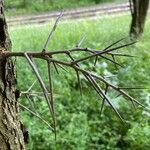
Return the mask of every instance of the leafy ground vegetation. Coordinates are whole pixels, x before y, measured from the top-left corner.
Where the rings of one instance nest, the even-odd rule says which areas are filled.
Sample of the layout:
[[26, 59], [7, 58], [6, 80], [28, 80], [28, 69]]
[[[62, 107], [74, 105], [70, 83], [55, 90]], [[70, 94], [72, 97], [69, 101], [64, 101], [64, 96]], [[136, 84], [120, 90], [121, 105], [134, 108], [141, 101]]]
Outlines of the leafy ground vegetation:
[[[29, 131], [30, 137], [28, 145], [29, 149], [38, 150], [62, 149], [67, 150], [87, 150], [91, 149], [100, 150], [124, 150], [128, 149], [135, 150], [148, 150], [150, 146], [149, 138], [150, 136], [150, 123], [149, 114], [139, 108], [135, 109], [130, 102], [128, 103], [124, 101], [122, 97], [118, 97], [112, 100], [122, 115], [127, 121], [127, 123], [123, 124], [106, 103], [102, 116], [100, 116], [100, 111], [101, 101], [99, 100], [97, 95], [88, 84], [84, 78], [82, 78], [83, 90], [83, 95], [81, 98], [75, 74], [69, 69], [69, 73], [60, 69], [59, 75], [54, 70], [53, 74], [54, 78], [54, 85], [55, 103], [57, 122], [57, 140], [55, 141], [54, 135], [45, 125], [32, 115], [25, 111], [21, 112], [22, 119]], [[102, 49], [117, 40], [128, 36], [130, 17], [126, 15], [122, 16], [118, 16], [114, 18], [106, 17], [100, 20], [90, 21], [68, 21], [60, 23], [49, 46], [50, 51], [58, 49], [73, 48], [82, 36], [86, 34], [86, 38], [83, 44], [83, 47], [90, 47], [98, 49]], [[117, 58], [126, 67], [117, 69], [106, 61], [100, 60], [97, 64], [95, 68], [92, 68], [94, 62], [85, 63], [85, 67], [96, 70], [98, 74], [103, 74], [107, 76], [113, 76], [109, 79], [118, 85], [127, 87], [140, 86], [147, 88], [150, 88], [150, 54], [149, 50], [150, 46], [150, 32], [149, 28], [150, 24], [150, 20], [147, 20], [145, 32], [144, 36], [134, 45], [123, 49], [121, 52], [137, 56], [133, 58]], [[22, 50], [41, 51], [44, 43], [52, 26], [48, 24], [40, 25], [10, 27], [10, 32], [14, 51]], [[25, 92], [35, 79], [34, 75], [25, 60], [21, 59], [17, 59], [18, 88]], [[35, 104], [36, 109], [45, 119], [49, 120], [48, 109], [44, 100], [38, 93], [31, 99]], [[141, 102], [146, 105], [150, 105], [150, 98], [149, 89], [143, 90], [132, 90], [128, 91]], [[47, 81], [46, 69], [45, 64], [41, 62], [37, 62], [37, 64], [40, 68], [40, 72], [46, 81]], [[22, 96], [20, 101], [29, 108], [32, 109], [28, 100]], [[32, 93], [41, 92], [38, 84], [36, 82], [32, 89]], [[110, 93], [109, 97], [112, 97], [116, 93]]]
[[100, 3], [115, 2], [119, 2], [119, 0], [16, 0], [14, 1], [10, 0], [6, 0], [5, 4], [7, 9], [7, 14], [10, 15], [25, 14], [29, 14], [34, 13], [47, 11], [54, 10], [69, 8], [76, 8], [80, 7], [87, 6], [95, 5]]

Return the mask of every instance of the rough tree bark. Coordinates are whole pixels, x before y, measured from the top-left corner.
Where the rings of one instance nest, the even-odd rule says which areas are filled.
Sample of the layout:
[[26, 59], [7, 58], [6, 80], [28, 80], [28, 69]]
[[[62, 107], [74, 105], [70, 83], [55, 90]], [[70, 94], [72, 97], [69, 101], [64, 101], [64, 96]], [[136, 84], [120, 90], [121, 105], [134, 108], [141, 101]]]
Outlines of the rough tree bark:
[[[11, 59], [7, 59], [3, 58], [0, 55], [0, 150], [21, 150], [25, 149], [24, 138], [21, 121], [20, 123], [18, 113], [19, 110], [17, 102], [18, 95], [17, 97], [16, 83], [16, 79], [15, 76], [14, 67]], [[11, 44], [9, 36], [7, 30], [7, 26], [5, 20], [3, 4], [3, 0], [0, 0], [0, 53], [3, 51], [10, 51], [11, 49]]]
[[136, 38], [138, 37], [143, 33], [144, 29], [145, 22], [149, 6], [149, 0], [130, 0], [130, 3], [132, 3], [133, 7], [131, 6], [132, 21], [131, 24], [130, 33], [131, 37], [135, 37]]

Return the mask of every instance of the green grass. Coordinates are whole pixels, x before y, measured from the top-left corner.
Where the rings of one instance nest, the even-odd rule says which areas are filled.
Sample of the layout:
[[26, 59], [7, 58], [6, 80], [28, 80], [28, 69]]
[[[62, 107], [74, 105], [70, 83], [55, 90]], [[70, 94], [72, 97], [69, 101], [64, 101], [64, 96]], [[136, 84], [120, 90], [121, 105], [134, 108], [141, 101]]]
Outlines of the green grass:
[[[70, 48], [74, 46], [79, 42], [80, 38], [84, 35], [86, 35], [86, 39], [84, 43], [83, 42], [83, 46], [92, 47], [103, 48], [109, 44], [119, 39], [120, 38], [127, 37], [128, 35], [129, 26], [130, 18], [124, 15], [125, 19], [122, 17], [115, 18], [114, 16], [111, 20], [111, 24], [110, 21], [110, 17], [104, 16], [104, 18], [96, 21], [97, 20], [85, 21], [87, 20], [79, 21], [66, 21], [60, 22], [59, 26], [58, 26], [54, 36], [49, 46], [49, 50], [59, 49]], [[49, 23], [51, 24], [37, 25], [29, 25], [23, 26], [11, 27], [10, 30], [12, 38], [13, 46], [13, 50], [18, 49], [22, 50], [26, 49], [33, 50], [41, 50], [43, 47], [45, 41], [52, 27], [53, 22]], [[120, 24], [118, 25], [119, 20]]]
[[[79, 95], [79, 90], [76, 86], [77, 83], [76, 78], [73, 72], [66, 73], [61, 70], [58, 76], [54, 71], [53, 77], [56, 107], [57, 125], [57, 142], [54, 141], [54, 135], [37, 119], [30, 115], [26, 112], [22, 111], [22, 119], [28, 127], [30, 134], [30, 140], [29, 149], [42, 149], [47, 150], [55, 148], [59, 150], [60, 148], [77, 150], [92, 149], [107, 149], [112, 150], [117, 149], [126, 149], [126, 147], [138, 150], [139, 145], [141, 149], [148, 150], [149, 144], [148, 137], [149, 135], [145, 133], [150, 130], [150, 127], [148, 123], [150, 121], [148, 117], [144, 115], [140, 109], [133, 110], [130, 103], [121, 102], [119, 109], [125, 119], [129, 122], [123, 126], [119, 120], [108, 106], [105, 107], [104, 114], [101, 118], [99, 115], [100, 105], [97, 94], [92, 90], [84, 79], [82, 79], [84, 89], [82, 99]], [[86, 34], [86, 39], [82, 47], [89, 47], [98, 49], [102, 49], [117, 40], [128, 36], [130, 22], [130, 18], [127, 14], [122, 16], [114, 17], [105, 17], [99, 20], [69, 21], [61, 22], [56, 31], [49, 46], [48, 47], [49, 51], [71, 48], [75, 46], [83, 35]], [[123, 49], [122, 52], [138, 56], [134, 58], [122, 58], [118, 60], [125, 65], [125, 68], [117, 71], [113, 66], [106, 62], [100, 61], [96, 67], [96, 71], [101, 74], [102, 73], [107, 75], [112, 74], [117, 74], [117, 78], [114, 79], [116, 83], [122, 86], [138, 86], [140, 85], [149, 88], [150, 86], [150, 66], [149, 68], [150, 60], [150, 55], [149, 51], [150, 45], [149, 38], [150, 40], [150, 32], [149, 28], [150, 24], [150, 20], [147, 20], [144, 36], [140, 39], [138, 43], [133, 46]], [[10, 27], [9, 30], [13, 45], [13, 51], [41, 51], [51, 28], [53, 22], [49, 24], [37, 25], [28, 26], [30, 25]], [[17, 60], [18, 88], [23, 91], [27, 90], [28, 88], [33, 82], [35, 78], [26, 60], [22, 58]], [[49, 120], [48, 110], [43, 98], [34, 97], [33, 100], [36, 104], [37, 109], [45, 118]], [[141, 91], [134, 91], [130, 93], [142, 102], [145, 103], [149, 100], [149, 90], [143, 90]], [[45, 63], [40, 62], [36, 62], [40, 68], [40, 72], [45, 81], [47, 81], [46, 68]], [[40, 91], [39, 85], [37, 83], [33, 88], [34, 91]], [[24, 98], [20, 101], [29, 107], [28, 101]], [[139, 130], [135, 131], [137, 124], [139, 124]], [[89, 62], [88, 66], [93, 64]], [[143, 136], [145, 140], [143, 142], [142, 138]], [[144, 126], [144, 130], [142, 130], [142, 126]], [[120, 100], [124, 100], [121, 97]]]

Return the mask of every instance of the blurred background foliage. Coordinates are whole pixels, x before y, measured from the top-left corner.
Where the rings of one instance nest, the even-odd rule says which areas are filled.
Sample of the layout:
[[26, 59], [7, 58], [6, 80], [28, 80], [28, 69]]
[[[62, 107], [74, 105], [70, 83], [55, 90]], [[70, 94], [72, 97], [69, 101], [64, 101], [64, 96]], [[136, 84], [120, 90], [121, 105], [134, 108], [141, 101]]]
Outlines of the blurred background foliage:
[[[56, 10], [60, 9], [59, 10], [67, 8], [76, 8], [85, 6], [89, 6], [101, 3], [114, 2], [120, 2], [120, 0], [12, 0], [5, 0], [5, 3], [7, 11], [7, 15], [12, 15], [25, 14], [23, 15], [34, 13], [44, 12], [45, 11]], [[126, 0], [122, 0], [124, 1]]]
[[[27, 112], [22, 110], [21, 115], [22, 119], [29, 131], [30, 138], [29, 141], [28, 148], [32, 150], [52, 150], [56, 148], [58, 150], [62, 149], [65, 150], [125, 150], [129, 149], [134, 150], [149, 150], [150, 144], [150, 120], [149, 116], [150, 114], [139, 108], [135, 109], [130, 102], [126, 102], [122, 97], [114, 98], [116, 94], [110, 91], [109, 95], [112, 99], [112, 101], [118, 108], [120, 112], [127, 122], [128, 123], [123, 124], [107, 104], [105, 107], [102, 116], [100, 116], [100, 112], [101, 100], [88, 84], [84, 78], [82, 78], [83, 90], [83, 95], [81, 98], [75, 74], [72, 70], [65, 72], [60, 69], [60, 73], [58, 75], [53, 69], [53, 76], [55, 103], [57, 123], [57, 140], [54, 139], [54, 135], [45, 125], [32, 115]], [[60, 49], [71, 48], [75, 46], [83, 35], [86, 33], [86, 39], [82, 47], [90, 47], [100, 50], [117, 40], [128, 36], [130, 18], [127, 14], [122, 16], [112, 17], [105, 17], [100, 20], [65, 21], [60, 23], [51, 42], [48, 48], [50, 51]], [[99, 74], [108, 76], [115, 75], [115, 76], [108, 79], [116, 85], [128, 87], [139, 86], [150, 88], [150, 56], [149, 49], [150, 45], [149, 41], [150, 37], [150, 32], [149, 28], [150, 24], [150, 20], [148, 19], [145, 30], [145, 35], [141, 38], [139, 42], [132, 46], [123, 49], [121, 52], [137, 56], [133, 58], [117, 58], [126, 67], [116, 70], [114, 66], [103, 60], [99, 60], [95, 68], [93, 68], [93, 61], [84, 63], [82, 67], [95, 71]], [[9, 28], [13, 46], [13, 51], [24, 51], [28, 50], [35, 51], [41, 51], [50, 30], [53, 22], [49, 24], [17, 26]], [[35, 79], [35, 77], [26, 61], [20, 58], [17, 58], [17, 64], [18, 88], [22, 91], [26, 91]], [[39, 96], [31, 97], [33, 103], [35, 103], [36, 111], [43, 116], [46, 120], [50, 120], [48, 109], [43, 97]], [[130, 91], [128, 92], [148, 107], [150, 104], [150, 90], [146, 89], [144, 90]], [[37, 62], [40, 72], [46, 83], [48, 79], [46, 72], [46, 64], [38, 60]], [[21, 102], [29, 108], [32, 109], [29, 102], [26, 98], [22, 97]], [[31, 92], [41, 92], [37, 82]], [[123, 41], [122, 44], [126, 42], [128, 41]]]

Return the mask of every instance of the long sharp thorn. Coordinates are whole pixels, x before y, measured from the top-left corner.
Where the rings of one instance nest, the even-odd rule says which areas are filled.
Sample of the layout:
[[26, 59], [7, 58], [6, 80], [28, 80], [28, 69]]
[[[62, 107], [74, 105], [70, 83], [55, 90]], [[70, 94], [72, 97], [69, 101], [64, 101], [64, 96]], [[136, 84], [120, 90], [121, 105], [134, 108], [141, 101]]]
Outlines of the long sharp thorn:
[[38, 118], [49, 127], [49, 129], [53, 131], [54, 133], [54, 130], [47, 121], [46, 121], [40, 116], [34, 112], [23, 105], [18, 102], [19, 106], [23, 108], [24, 109]]
[[38, 114], [34, 105], [34, 104], [31, 99], [29, 95], [27, 94], [25, 95], [29, 102], [31, 106], [31, 107], [34, 111], [34, 112]]
[[78, 84], [80, 91], [81, 97], [82, 95], [82, 89], [81, 82], [80, 78], [79, 73], [77, 70], [76, 72], [78, 83]]
[[[100, 117], [101, 115], [104, 107], [105, 99], [106, 98], [103, 98], [101, 107], [100, 112]], [[108, 87], [109, 87], [106, 83], [105, 94], [106, 95], [108, 91]]]
[[73, 62], [74, 60], [74, 59], [70, 53], [68, 53], [68, 55]]
[[48, 72], [49, 84], [49, 89], [50, 95], [51, 103], [53, 114], [54, 115], [53, 118], [54, 129], [55, 137], [55, 141], [56, 139], [56, 120], [55, 111], [54, 102], [53, 89], [52, 79], [51, 66], [51, 62], [49, 61], [47, 61], [48, 68]]
[[117, 44], [125, 39], [126, 38], [123, 38], [113, 43], [104, 49], [105, 50], [106, 50]]
[[96, 56], [94, 64], [95, 67], [96, 65], [98, 60], [98, 56]]
[[126, 54], [118, 53], [109, 53], [107, 54], [116, 56], [129, 57], [136, 57], [138, 56]]
[[[80, 90], [80, 93], [82, 97], [82, 87], [80, 78], [79, 73], [76, 69], [77, 78]], [[70, 54], [69, 52], [68, 55], [73, 62], [74, 60], [74, 59]], [[77, 63], [76, 65], [79, 67], [80, 67]]]
[[132, 90], [142, 90], [147, 89], [149, 88], [139, 87], [119, 87], [119, 89], [123, 89]]
[[53, 62], [53, 65], [57, 73], [58, 75], [59, 73], [59, 72], [56, 64]]
[[118, 94], [115, 98], [117, 98], [121, 96], [122, 96], [122, 94]]
[[[116, 61], [114, 54], [113, 56], [112, 54], [112, 58], [115, 63]], [[116, 69], [117, 71], [118, 69], [118, 68], [116, 64], [114, 64]]]
[[68, 72], [68, 70], [64, 68], [61, 64], [57, 64], [56, 62], [57, 66], [58, 66], [63, 70], [66, 72]]
[[25, 53], [24, 54], [29, 64], [34, 72], [36, 77], [37, 77], [38, 80], [42, 90], [45, 98], [47, 102], [52, 118], [54, 115], [52, 109], [52, 108], [49, 98], [47, 89], [38, 71], [38, 70], [35, 65], [31, 59], [28, 55], [29, 54]]
[[145, 106], [135, 99], [126, 93], [125, 91], [121, 90], [120, 89], [120, 93], [128, 99], [131, 99], [129, 100], [133, 103], [135, 103], [144, 108], [145, 108]]
[[58, 23], [62, 17], [63, 15], [63, 11], [62, 11], [56, 20], [52, 29], [50, 32], [50, 33], [47, 39], [43, 49], [42, 52], [45, 52], [49, 43], [50, 43], [50, 41], [57, 27]]
[[111, 49], [105, 49], [107, 50], [104, 49], [103, 51], [108, 53], [109, 52], [120, 49], [125, 47], [130, 46], [138, 42], [136, 42], [135, 40], [135, 42], [131, 42], [117, 47], [115, 47]]
[[36, 79], [28, 89], [27, 92], [31, 91], [31, 90], [37, 81]]
[[101, 55], [100, 57], [101, 57], [111, 62], [116, 66], [117, 65], [123, 68], [125, 67], [114, 60], [111, 59], [107, 57]]
[[81, 46], [84, 41], [86, 37], [86, 35], [84, 35], [76, 46], [78, 48]]

